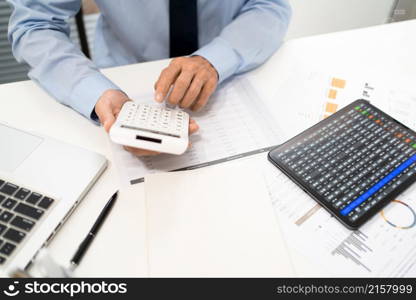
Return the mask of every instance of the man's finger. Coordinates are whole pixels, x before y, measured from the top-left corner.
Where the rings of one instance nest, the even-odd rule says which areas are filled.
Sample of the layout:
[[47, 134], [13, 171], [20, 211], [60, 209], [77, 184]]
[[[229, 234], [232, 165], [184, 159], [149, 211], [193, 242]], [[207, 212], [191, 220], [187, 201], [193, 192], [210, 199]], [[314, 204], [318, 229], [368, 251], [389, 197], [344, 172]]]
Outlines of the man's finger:
[[100, 122], [103, 126], [106, 132], [110, 132], [109, 131], [114, 123], [115, 121], [115, 117], [113, 113], [110, 108], [103, 111], [101, 111], [99, 116]]
[[182, 71], [180, 75], [179, 75], [174, 83], [173, 89], [172, 90], [168, 98], [168, 102], [172, 105], [177, 105], [183, 98], [190, 85], [194, 75], [192, 72], [186, 71]]
[[199, 126], [198, 125], [195, 121], [191, 119], [189, 126], [189, 133], [190, 135], [198, 131], [199, 130]]
[[217, 85], [217, 83], [216, 79], [212, 79], [207, 82], [206, 83], [202, 89], [200, 94], [198, 98], [195, 102], [191, 109], [194, 111], [198, 111], [204, 107], [207, 103], [209, 98], [215, 90]]
[[192, 106], [192, 105], [196, 100], [201, 91], [203, 86], [207, 80], [208, 78], [207, 73], [203, 72], [199, 72], [193, 79], [191, 84], [181, 102], [180, 105], [181, 108], [188, 108]]
[[177, 64], [170, 64], [169, 66], [162, 71], [160, 75], [158, 80], [155, 85], [155, 100], [158, 102], [162, 102], [166, 97], [168, 93], [170, 88], [173, 84], [179, 75], [181, 69], [179, 65]]
[[123, 106], [126, 102], [133, 101], [132, 99], [125, 99], [123, 102], [122, 106], [116, 106], [113, 110], [113, 114], [115, 119], [117, 119], [119, 114], [121, 111]]

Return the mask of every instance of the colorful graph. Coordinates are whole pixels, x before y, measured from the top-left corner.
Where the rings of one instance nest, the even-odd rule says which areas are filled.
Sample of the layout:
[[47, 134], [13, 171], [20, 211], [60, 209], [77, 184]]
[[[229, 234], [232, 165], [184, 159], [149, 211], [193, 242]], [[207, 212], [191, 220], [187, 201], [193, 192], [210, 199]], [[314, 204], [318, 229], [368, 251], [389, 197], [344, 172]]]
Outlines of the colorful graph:
[[381, 216], [385, 221], [387, 223], [391, 226], [395, 228], [402, 229], [409, 229], [415, 226], [416, 224], [416, 214], [414, 210], [407, 204], [399, 200], [395, 200], [391, 201], [402, 205], [409, 209], [409, 210], [412, 214], [413, 218], [413, 220], [410, 225], [404, 226], [400, 226], [395, 224], [389, 220], [386, 216], [384, 212], [384, 210], [380, 212]]

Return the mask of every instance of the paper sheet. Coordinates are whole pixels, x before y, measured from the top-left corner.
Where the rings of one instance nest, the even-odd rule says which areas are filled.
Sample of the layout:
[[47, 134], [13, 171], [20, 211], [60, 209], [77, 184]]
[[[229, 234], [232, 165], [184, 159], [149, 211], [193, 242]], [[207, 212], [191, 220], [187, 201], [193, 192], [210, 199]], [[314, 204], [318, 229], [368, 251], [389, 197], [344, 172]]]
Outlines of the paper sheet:
[[[327, 270], [328, 276], [398, 277], [416, 277], [416, 225], [406, 230], [391, 225], [406, 227], [413, 224], [416, 207], [416, 184], [396, 199], [406, 204], [394, 202], [384, 210], [386, 219], [379, 214], [357, 231], [350, 231], [343, 226], [284, 175], [270, 164], [264, 168], [273, 205], [286, 239], [291, 246]], [[281, 115], [280, 121], [291, 126], [286, 127], [290, 135], [296, 134], [354, 100], [360, 98], [366, 99], [408, 126], [416, 130], [416, 91], [412, 91], [409, 85], [400, 85], [408, 80], [397, 80], [397, 87], [390, 81], [376, 80], [362, 80], [330, 75], [317, 72], [294, 74], [280, 90], [277, 96], [294, 100], [287, 104], [294, 113], [290, 119]], [[300, 92], [299, 86], [304, 87]]]
[[[193, 169], [263, 152], [280, 143], [283, 135], [276, 122], [271, 116], [264, 104], [259, 98], [248, 81], [236, 78], [218, 90], [203, 110], [198, 113], [192, 113], [191, 117], [195, 119], [200, 127], [200, 131], [190, 137], [192, 147], [183, 155], [179, 156], [163, 154], [156, 157], [149, 157], [137, 158], [118, 145], [112, 144], [115, 161], [123, 184], [128, 185], [142, 182], [145, 175], [156, 172], [183, 169]], [[135, 99], [146, 99], [153, 102], [149, 96], [136, 95]]]
[[224, 164], [191, 171], [156, 174], [145, 177], [145, 183], [147, 210], [148, 247], [150, 276], [204, 276], [248, 277], [255, 276], [294, 276], [293, 270], [286, 247], [276, 220], [265, 184], [260, 172], [254, 167], [244, 161]]
[[291, 137], [299, 133], [357, 99], [369, 100], [372, 104], [389, 114], [412, 129], [416, 130], [416, 90], [411, 79], [403, 78], [395, 78], [395, 80], [374, 75], [368, 78], [353, 74], [329, 74], [316, 71], [304, 72], [295, 69], [281, 85], [277, 86], [275, 94], [270, 96], [268, 100], [264, 102], [286, 137]]

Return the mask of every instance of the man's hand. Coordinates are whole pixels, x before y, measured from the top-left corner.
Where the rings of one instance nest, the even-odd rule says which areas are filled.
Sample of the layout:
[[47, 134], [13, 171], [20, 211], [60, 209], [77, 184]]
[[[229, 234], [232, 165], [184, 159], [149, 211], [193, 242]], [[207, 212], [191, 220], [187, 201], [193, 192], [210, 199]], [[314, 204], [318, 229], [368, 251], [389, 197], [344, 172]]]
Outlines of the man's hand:
[[[115, 122], [118, 115], [124, 103], [128, 101], [131, 101], [126, 94], [118, 90], [106, 90], [102, 95], [97, 102], [95, 108], [95, 112], [99, 118], [100, 121], [106, 131], [109, 132], [111, 127]], [[147, 156], [160, 154], [157, 152], [141, 149], [130, 147], [123, 147], [128, 151], [132, 153], [137, 156]], [[189, 133], [191, 134], [197, 131], [199, 127], [194, 120], [191, 120], [189, 126]]]
[[171, 87], [173, 87], [171, 92], [167, 100], [171, 105], [178, 105], [182, 108], [189, 108], [195, 111], [199, 110], [205, 106], [209, 98], [216, 88], [218, 83], [218, 74], [215, 68], [204, 58], [200, 56], [193, 56], [191, 57], [181, 57], [173, 59], [168, 67], [164, 69], [155, 85], [155, 101], [162, 102], [166, 98]]
[[104, 92], [101, 96], [97, 102], [95, 106], [95, 112], [104, 128], [108, 133], [111, 127], [115, 122], [118, 115], [122, 107], [127, 101], [131, 101], [126, 94], [119, 90], [113, 90], [111, 89]]

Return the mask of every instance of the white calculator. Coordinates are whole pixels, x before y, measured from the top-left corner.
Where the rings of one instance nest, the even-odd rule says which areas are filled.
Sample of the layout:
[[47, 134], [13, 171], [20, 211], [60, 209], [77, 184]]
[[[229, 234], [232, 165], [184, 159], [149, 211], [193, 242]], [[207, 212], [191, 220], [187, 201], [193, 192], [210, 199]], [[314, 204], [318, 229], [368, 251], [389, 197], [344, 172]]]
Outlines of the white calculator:
[[141, 104], [130, 101], [124, 104], [115, 123], [110, 130], [110, 138], [115, 143], [127, 146], [154, 151], [179, 155], [184, 153], [188, 147], [189, 140], [188, 136], [189, 120], [189, 115], [185, 112], [180, 110], [174, 109], [163, 108], [157, 105]]

